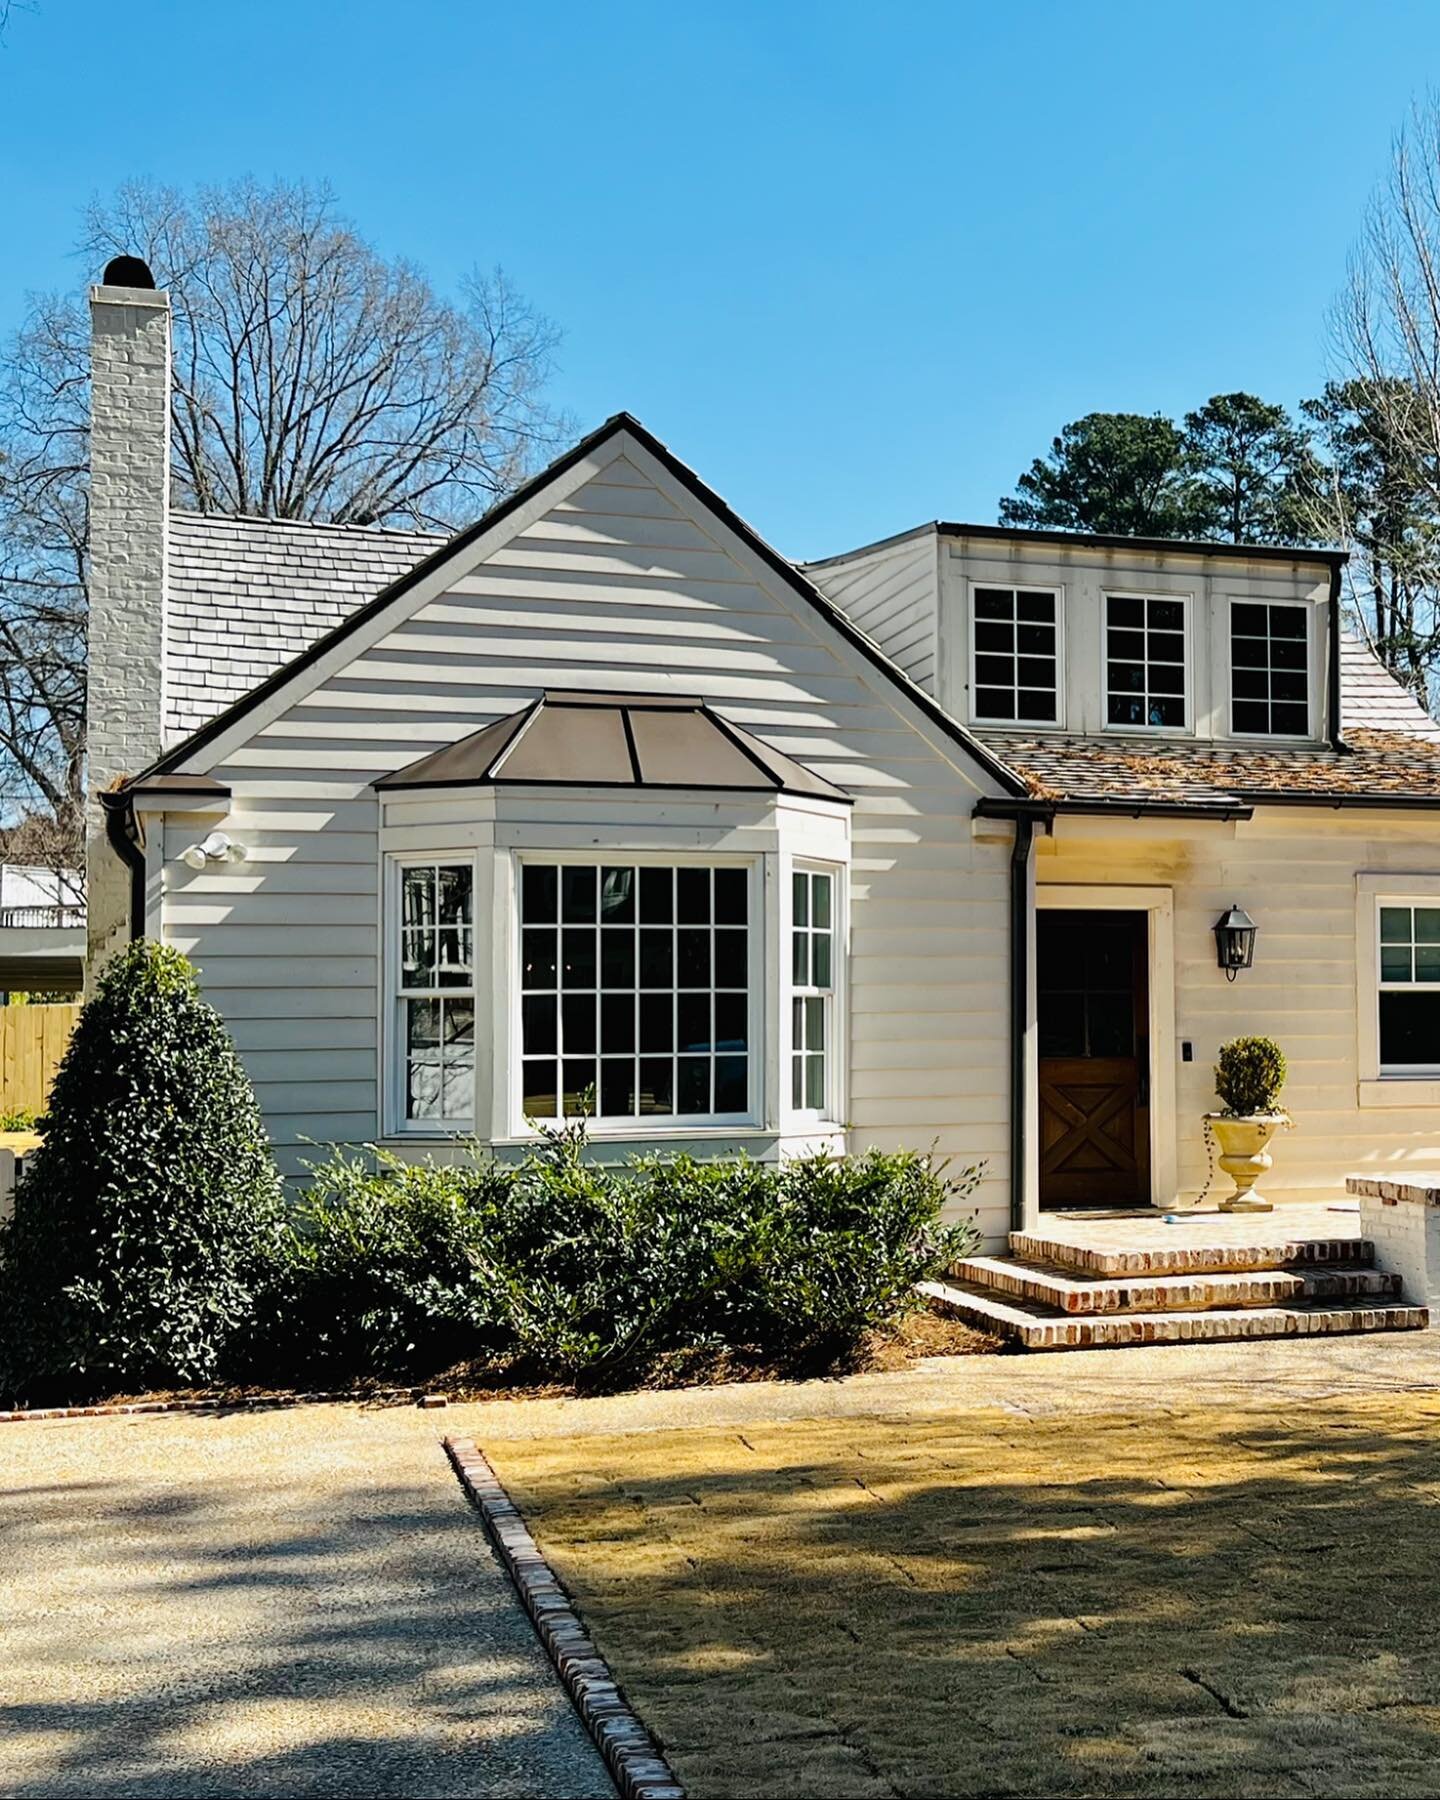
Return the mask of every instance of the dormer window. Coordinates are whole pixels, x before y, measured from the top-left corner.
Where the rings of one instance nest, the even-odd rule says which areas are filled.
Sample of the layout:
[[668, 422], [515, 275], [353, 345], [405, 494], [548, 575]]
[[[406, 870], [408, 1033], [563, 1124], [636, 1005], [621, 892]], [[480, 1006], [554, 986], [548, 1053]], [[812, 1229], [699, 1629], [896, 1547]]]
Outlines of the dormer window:
[[1309, 735], [1308, 607], [1294, 604], [1233, 602], [1231, 608], [1232, 730], [1239, 735], [1305, 737]]
[[1140, 729], [1184, 729], [1187, 722], [1186, 643], [1186, 604], [1184, 598], [1113, 593], [1106, 596], [1106, 647], [1107, 719], [1110, 726]]
[[1053, 724], [1059, 721], [1058, 659], [1059, 593], [1054, 589], [977, 586], [973, 587], [973, 689], [975, 718], [989, 722]]

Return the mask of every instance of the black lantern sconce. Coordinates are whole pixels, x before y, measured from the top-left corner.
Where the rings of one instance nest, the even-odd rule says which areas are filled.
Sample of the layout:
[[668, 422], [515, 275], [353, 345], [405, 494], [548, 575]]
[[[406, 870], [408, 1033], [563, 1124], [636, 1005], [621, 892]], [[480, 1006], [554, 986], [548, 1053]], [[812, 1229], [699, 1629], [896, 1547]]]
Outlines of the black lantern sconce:
[[1217, 945], [1218, 965], [1226, 974], [1228, 980], [1233, 982], [1238, 971], [1252, 967], [1257, 925], [1240, 906], [1232, 906], [1216, 923], [1213, 927]]

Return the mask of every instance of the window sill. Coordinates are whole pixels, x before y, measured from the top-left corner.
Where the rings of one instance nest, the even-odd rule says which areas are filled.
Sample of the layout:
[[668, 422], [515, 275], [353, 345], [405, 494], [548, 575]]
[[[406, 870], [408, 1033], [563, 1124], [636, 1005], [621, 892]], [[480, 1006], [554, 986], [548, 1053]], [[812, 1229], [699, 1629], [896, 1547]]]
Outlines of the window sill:
[[[670, 1124], [648, 1127], [642, 1123], [616, 1128], [597, 1127], [592, 1121], [586, 1132], [587, 1141], [591, 1143], [709, 1140], [721, 1141], [738, 1139], [771, 1140], [783, 1135], [777, 1128], [758, 1126], [750, 1120], [732, 1124]], [[491, 1142], [494, 1147], [514, 1148], [535, 1145], [542, 1141], [539, 1132], [527, 1132], [495, 1137]]]
[[1409, 1108], [1414, 1109], [1440, 1106], [1440, 1076], [1397, 1076], [1359, 1081], [1357, 1091], [1358, 1105], [1362, 1108]]

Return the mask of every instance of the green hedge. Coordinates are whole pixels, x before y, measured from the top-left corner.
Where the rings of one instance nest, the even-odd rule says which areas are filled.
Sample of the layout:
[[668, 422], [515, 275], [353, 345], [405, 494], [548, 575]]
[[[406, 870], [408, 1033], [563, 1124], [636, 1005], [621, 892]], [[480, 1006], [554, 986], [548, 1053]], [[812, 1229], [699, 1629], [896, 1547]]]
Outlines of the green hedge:
[[320, 1168], [282, 1241], [275, 1277], [243, 1352], [247, 1373], [303, 1381], [429, 1372], [459, 1360], [517, 1360], [538, 1374], [588, 1382], [637, 1372], [666, 1352], [703, 1346], [743, 1349], [798, 1366], [825, 1367], [848, 1355], [870, 1330], [894, 1323], [916, 1304], [914, 1286], [975, 1246], [974, 1225], [942, 1223], [945, 1201], [973, 1190], [977, 1169], [948, 1181], [925, 1156], [873, 1151], [857, 1158], [813, 1156], [779, 1165], [652, 1155], [609, 1168], [586, 1158], [583, 1130], [550, 1131], [525, 1161], [508, 1167], [479, 1154], [458, 1167], [406, 1164], [384, 1153], [337, 1156]]

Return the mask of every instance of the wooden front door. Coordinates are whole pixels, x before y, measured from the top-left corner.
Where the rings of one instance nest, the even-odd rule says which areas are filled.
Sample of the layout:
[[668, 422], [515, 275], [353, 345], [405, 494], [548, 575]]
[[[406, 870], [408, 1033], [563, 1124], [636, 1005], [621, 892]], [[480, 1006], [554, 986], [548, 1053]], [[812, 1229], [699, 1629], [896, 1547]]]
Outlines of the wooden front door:
[[1036, 916], [1039, 1065], [1039, 1194], [1041, 1207], [1146, 1205], [1150, 1202], [1149, 1159], [1148, 925], [1146, 913], [1039, 910]]

